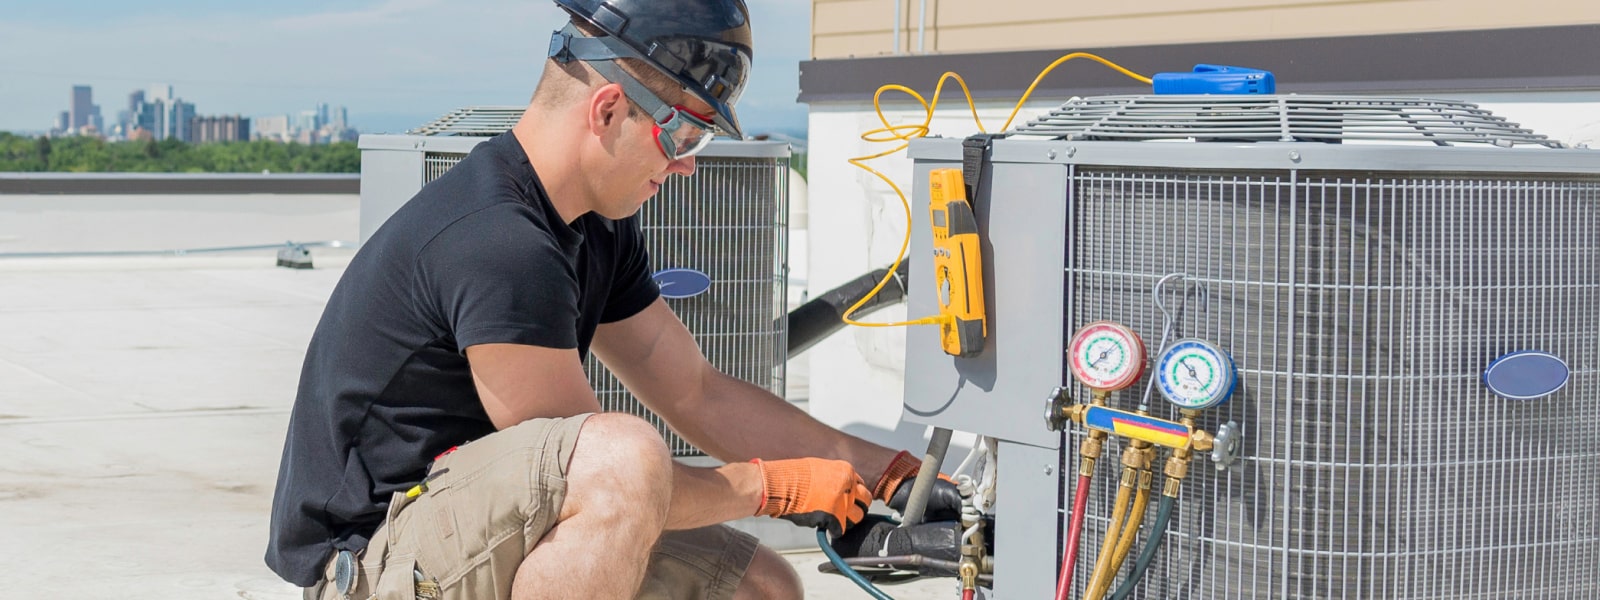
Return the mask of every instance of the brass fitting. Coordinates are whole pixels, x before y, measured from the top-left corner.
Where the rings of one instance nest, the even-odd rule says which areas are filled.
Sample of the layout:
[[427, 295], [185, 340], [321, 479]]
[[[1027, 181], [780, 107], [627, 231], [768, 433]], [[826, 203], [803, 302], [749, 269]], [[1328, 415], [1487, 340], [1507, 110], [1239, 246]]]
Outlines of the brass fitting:
[[1106, 435], [1101, 432], [1094, 431], [1081, 443], [1080, 450], [1081, 457], [1079, 474], [1083, 476], [1092, 476], [1096, 461], [1102, 454]]
[[1148, 464], [1143, 454], [1138, 448], [1130, 447], [1122, 452], [1121, 457], [1121, 461], [1124, 466], [1131, 469], [1142, 469], [1147, 468]]
[[1103, 451], [1106, 436], [1101, 432], [1096, 431], [1091, 433], [1082, 443], [1080, 450], [1080, 454], [1085, 458], [1093, 460], [1100, 457]]
[[976, 563], [971, 558], [964, 558], [960, 563], [958, 573], [961, 581], [962, 591], [976, 589], [979, 569]]
[[1174, 455], [1166, 463], [1164, 473], [1167, 477], [1182, 481], [1186, 477], [1189, 466], [1189, 461], [1187, 457], [1182, 457]]
[[1087, 413], [1089, 406], [1081, 404], [1063, 407], [1062, 412], [1064, 418], [1079, 424], [1082, 424]]
[[1195, 450], [1203, 452], [1208, 452], [1212, 450], [1215, 444], [1215, 436], [1202, 430], [1194, 429], [1191, 434], [1191, 441], [1190, 446]]
[[1165, 481], [1163, 492], [1163, 495], [1173, 498], [1177, 498], [1179, 496], [1181, 487], [1182, 479], [1178, 478], [1168, 477]]
[[1135, 487], [1138, 479], [1138, 468], [1130, 467], [1125, 466], [1121, 478], [1120, 485], [1124, 487], [1133, 488]]
[[1143, 490], [1148, 490], [1152, 488], [1154, 474], [1152, 470], [1144, 469], [1139, 472], [1139, 478], [1138, 489]]

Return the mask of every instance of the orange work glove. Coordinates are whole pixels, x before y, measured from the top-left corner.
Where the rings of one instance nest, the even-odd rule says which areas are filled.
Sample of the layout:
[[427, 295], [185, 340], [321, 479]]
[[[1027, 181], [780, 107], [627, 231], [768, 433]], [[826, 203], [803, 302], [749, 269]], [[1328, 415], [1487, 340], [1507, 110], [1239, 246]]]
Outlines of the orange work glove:
[[915, 478], [921, 467], [922, 461], [912, 456], [911, 452], [902, 450], [893, 459], [879, 479], [873, 489], [873, 497], [888, 503], [905, 480]]
[[751, 460], [761, 469], [763, 487], [763, 501], [756, 515], [780, 517], [805, 527], [826, 527], [831, 534], [839, 535], [863, 519], [872, 498], [861, 479], [849, 462], [816, 458], [765, 461], [758, 459]]
[[[913, 483], [922, 465], [922, 461], [913, 457], [909, 451], [901, 451], [894, 458], [879, 479], [873, 490], [873, 497], [883, 501], [894, 510], [901, 511], [905, 510]], [[924, 515], [925, 521], [959, 520], [962, 504], [962, 498], [957, 487], [949, 477], [941, 473], [930, 493]]]

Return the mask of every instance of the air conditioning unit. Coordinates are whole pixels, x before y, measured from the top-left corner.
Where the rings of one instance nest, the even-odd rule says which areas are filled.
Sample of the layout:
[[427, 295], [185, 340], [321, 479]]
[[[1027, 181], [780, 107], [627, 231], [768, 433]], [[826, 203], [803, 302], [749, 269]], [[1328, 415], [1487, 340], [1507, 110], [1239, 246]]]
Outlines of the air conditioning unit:
[[[1065, 386], [1079, 403], [1092, 395], [1067, 372], [1067, 338], [1084, 325], [1105, 319], [1128, 324], [1156, 354], [1168, 324], [1152, 297], [1157, 281], [1174, 273], [1203, 293], [1190, 296], [1167, 339], [1202, 338], [1228, 350], [1237, 366], [1237, 391], [1228, 403], [1203, 413], [1198, 427], [1211, 432], [1230, 420], [1242, 426], [1236, 463], [1217, 471], [1203, 457], [1190, 468], [1166, 542], [1132, 598], [1292, 599], [1600, 598], [1600, 331], [1600, 151], [1566, 148], [1468, 103], [1409, 98], [1270, 96], [1118, 96], [1075, 100], [994, 142], [975, 208], [984, 242], [990, 333], [984, 353], [963, 359], [942, 353], [935, 328], [912, 328], [907, 337], [906, 419], [1000, 438], [995, 571], [996, 597], [1052, 598], [1077, 476], [1082, 426], [1051, 433], [1040, 416], [1053, 387]], [[1123, 441], [1109, 443], [1092, 488], [1071, 597], [1081, 597], [1109, 519]], [[926, 139], [912, 143], [916, 182], [912, 257], [931, 256], [927, 185], [930, 169], [962, 166], [962, 140]], [[1528, 351], [1550, 357], [1496, 385], [1496, 360]], [[912, 284], [909, 315], [937, 314], [934, 286]], [[1131, 412], [1147, 395], [1152, 369], [1109, 404]], [[930, 261], [914, 261], [910, 281], [934, 282]], [[1149, 400], [1153, 416], [1176, 420], [1178, 410], [1157, 398]]]
[[[701, 294], [675, 297], [669, 284], [663, 288], [665, 299], [690, 330], [710, 362], [727, 374], [784, 396], [786, 340], [782, 324], [786, 297], [789, 148], [785, 143], [717, 140], [698, 156], [695, 176], [670, 178], [657, 195], [642, 206], [640, 221], [659, 282], [686, 268], [709, 277], [713, 284]], [[362, 158], [360, 209], [361, 241], [365, 241], [389, 216], [423, 187], [463, 159], [476, 145], [511, 128], [523, 111], [523, 107], [473, 107], [457, 110], [406, 135], [362, 135], [359, 142]], [[605, 410], [629, 412], [650, 420], [661, 430], [676, 457], [702, 455], [641, 404], [592, 356], [586, 362], [587, 374]]]

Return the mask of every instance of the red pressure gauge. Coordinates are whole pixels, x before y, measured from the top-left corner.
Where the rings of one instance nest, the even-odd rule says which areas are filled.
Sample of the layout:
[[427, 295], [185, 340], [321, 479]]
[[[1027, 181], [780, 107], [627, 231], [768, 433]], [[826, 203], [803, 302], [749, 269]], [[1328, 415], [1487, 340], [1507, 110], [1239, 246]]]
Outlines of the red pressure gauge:
[[1110, 321], [1098, 321], [1085, 326], [1074, 335], [1069, 345], [1069, 366], [1074, 376], [1089, 388], [1100, 391], [1115, 391], [1127, 388], [1138, 381], [1145, 369], [1147, 356], [1143, 341], [1134, 331], [1122, 324]]

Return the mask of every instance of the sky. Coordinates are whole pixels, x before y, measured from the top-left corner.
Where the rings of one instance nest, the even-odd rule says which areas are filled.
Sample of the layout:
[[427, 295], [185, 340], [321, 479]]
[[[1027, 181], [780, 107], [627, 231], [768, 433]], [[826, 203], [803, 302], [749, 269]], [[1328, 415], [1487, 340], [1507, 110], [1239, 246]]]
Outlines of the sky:
[[[0, 0], [0, 131], [44, 131], [69, 107], [71, 86], [89, 84], [108, 124], [127, 106], [129, 92], [159, 83], [172, 84], [176, 96], [195, 104], [198, 115], [264, 116], [313, 109], [319, 101], [347, 107], [351, 124], [365, 132], [400, 132], [423, 124], [456, 108], [474, 105], [525, 105], [541, 71], [551, 32], [565, 23], [565, 13], [549, 0], [266, 0], [250, 2], [207, 0], [143, 0], [136, 2], [100, 0]], [[807, 108], [795, 101], [798, 91], [798, 62], [808, 57], [811, 0], [748, 0], [755, 37], [755, 70], [738, 108], [746, 133], [804, 131]]]

